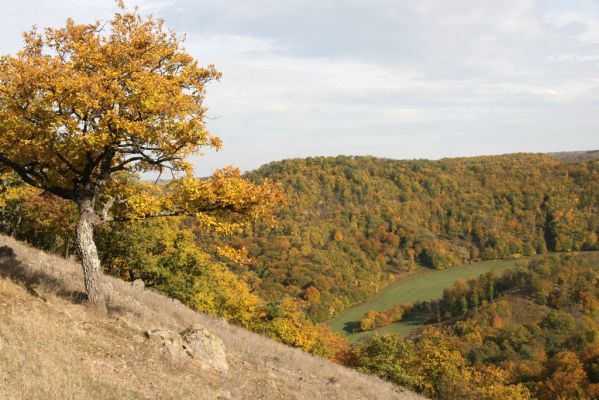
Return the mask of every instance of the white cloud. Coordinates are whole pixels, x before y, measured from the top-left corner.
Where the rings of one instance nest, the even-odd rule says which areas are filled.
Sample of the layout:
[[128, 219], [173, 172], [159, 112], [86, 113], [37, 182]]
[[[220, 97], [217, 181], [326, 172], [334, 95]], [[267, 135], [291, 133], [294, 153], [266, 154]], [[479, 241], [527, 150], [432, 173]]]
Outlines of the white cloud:
[[[167, 25], [187, 35], [186, 49], [203, 63], [214, 63], [223, 73], [223, 80], [209, 87], [207, 99], [211, 117], [209, 127], [224, 139], [225, 149], [216, 155], [210, 153], [199, 163], [201, 174], [228, 163], [248, 169], [278, 158], [324, 154], [370, 154], [391, 157], [436, 157], [519, 151], [540, 151], [599, 148], [599, 121], [595, 116], [599, 103], [599, 29], [599, 6], [595, 1], [577, 0], [562, 2], [523, 0], [452, 0], [425, 0], [414, 2], [350, 0], [305, 0], [301, 1], [145, 0], [139, 2], [141, 10], [166, 19]], [[17, 50], [20, 32], [36, 22], [41, 26], [60, 24], [69, 15], [84, 21], [107, 17], [116, 9], [110, 1], [24, 1], [1, 4], [5, 13], [0, 17], [1, 53]]]
[[548, 16], [546, 20], [555, 27], [576, 38], [582, 43], [589, 44], [599, 44], [599, 17], [580, 11], [567, 11], [557, 14]]

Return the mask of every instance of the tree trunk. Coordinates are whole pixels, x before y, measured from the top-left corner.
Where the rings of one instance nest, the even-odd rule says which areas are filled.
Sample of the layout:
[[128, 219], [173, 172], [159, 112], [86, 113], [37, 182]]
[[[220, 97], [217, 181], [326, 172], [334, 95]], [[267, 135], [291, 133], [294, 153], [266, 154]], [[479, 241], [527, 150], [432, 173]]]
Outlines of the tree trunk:
[[70, 241], [68, 237], [66, 239], [65, 237], [64, 250], [64, 258], [67, 259], [70, 257]]
[[19, 229], [20, 225], [22, 221], [22, 211], [19, 206], [18, 217], [18, 218], [11, 233], [11, 237], [14, 238], [15, 238]]
[[93, 236], [94, 225], [98, 217], [94, 210], [93, 199], [84, 199], [79, 202], [80, 217], [77, 226], [77, 245], [81, 256], [85, 290], [87, 294], [87, 305], [93, 309], [105, 315], [107, 313], [105, 297], [103, 292], [101, 279], [102, 273], [101, 266]]

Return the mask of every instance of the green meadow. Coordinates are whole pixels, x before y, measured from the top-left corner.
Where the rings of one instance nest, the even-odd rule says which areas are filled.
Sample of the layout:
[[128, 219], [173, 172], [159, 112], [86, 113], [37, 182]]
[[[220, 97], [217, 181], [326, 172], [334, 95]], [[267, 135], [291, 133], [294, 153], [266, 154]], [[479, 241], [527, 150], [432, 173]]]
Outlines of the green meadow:
[[395, 305], [435, 299], [442, 297], [444, 289], [451, 287], [457, 280], [472, 278], [493, 270], [498, 274], [515, 266], [520, 260], [497, 260], [483, 261], [438, 271], [432, 270], [425, 270], [393, 284], [378, 294], [369, 301], [356, 306], [345, 311], [327, 323], [333, 330], [342, 334], [352, 342], [356, 342], [369, 337], [376, 333], [394, 333], [405, 335], [416, 329], [426, 322], [423, 316], [414, 316], [380, 329], [366, 332], [352, 333], [365, 313], [370, 310], [381, 311]]

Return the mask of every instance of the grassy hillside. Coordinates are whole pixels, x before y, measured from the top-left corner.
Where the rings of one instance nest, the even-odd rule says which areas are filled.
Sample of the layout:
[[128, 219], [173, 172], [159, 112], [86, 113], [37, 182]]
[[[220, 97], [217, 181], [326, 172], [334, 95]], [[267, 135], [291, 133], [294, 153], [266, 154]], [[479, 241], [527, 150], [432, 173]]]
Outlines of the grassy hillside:
[[[599, 218], [599, 161], [565, 163], [549, 156], [536, 154], [514, 154], [501, 156], [448, 159], [433, 161], [422, 160], [402, 161], [369, 157], [321, 157], [273, 162], [247, 175], [257, 182], [267, 179], [280, 183], [287, 194], [288, 204], [277, 210], [278, 223], [274, 228], [268, 223], [259, 223], [243, 234], [228, 241], [233, 247], [248, 249], [251, 262], [243, 266], [229, 263], [232, 269], [247, 278], [253, 288], [265, 298], [275, 302], [287, 296], [304, 299], [306, 312], [315, 320], [327, 320], [349, 307], [368, 300], [417, 264], [433, 269], [447, 269], [470, 261], [501, 259], [517, 253], [526, 256], [553, 251], [566, 251], [598, 248]], [[223, 243], [223, 239], [198, 230], [196, 234], [204, 247], [216, 254], [216, 246]]]
[[365, 332], [353, 332], [366, 312], [371, 310], [382, 311], [396, 305], [432, 300], [441, 298], [444, 290], [450, 287], [458, 280], [472, 278], [493, 270], [498, 275], [517, 264], [517, 260], [494, 260], [492, 261], [484, 261], [440, 271], [425, 270], [392, 285], [384, 290], [369, 301], [348, 309], [333, 319], [327, 322], [335, 331], [345, 335], [350, 341], [354, 342], [368, 338], [375, 334], [388, 333], [395, 333], [404, 335], [418, 328], [425, 322], [425, 318], [416, 316], [408, 318], [384, 328]]
[[[4, 250], [0, 258], [0, 394], [2, 399], [173, 399], [303, 399], [309, 398], [346, 399], [416, 399], [420, 397], [376, 378], [353, 371], [194, 311], [151, 290], [138, 289], [118, 279], [105, 277], [109, 304], [109, 317], [100, 319], [89, 314], [79, 302], [82, 287], [79, 265], [25, 246], [1, 235], [0, 246], [8, 246], [15, 252], [15, 256], [7, 256]], [[200, 324], [207, 327], [222, 339], [226, 347], [230, 368], [226, 375], [204, 368], [190, 361], [172, 358], [157, 346], [143, 339], [143, 332], [157, 327], [178, 332], [192, 324]]]

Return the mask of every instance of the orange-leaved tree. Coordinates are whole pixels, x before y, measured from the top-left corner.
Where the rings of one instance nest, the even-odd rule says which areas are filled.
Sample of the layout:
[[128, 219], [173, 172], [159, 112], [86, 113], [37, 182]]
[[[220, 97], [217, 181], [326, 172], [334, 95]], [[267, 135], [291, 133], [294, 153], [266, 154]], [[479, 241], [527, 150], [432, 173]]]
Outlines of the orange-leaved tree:
[[[79, 25], [69, 19], [64, 27], [39, 32], [35, 28], [24, 34], [24, 47], [15, 55], [0, 57], [0, 167], [12, 169], [25, 183], [75, 203], [79, 211], [76, 233], [77, 246], [81, 257], [88, 304], [102, 312], [107, 311], [101, 284], [101, 267], [93, 237], [94, 226], [110, 220], [175, 215], [194, 215], [208, 227], [231, 230], [239, 227], [237, 217], [244, 221], [267, 209], [267, 205], [280, 198], [277, 188], [267, 182], [256, 186], [244, 180], [236, 169], [228, 168], [205, 180], [194, 179], [187, 157], [205, 147], [220, 148], [221, 140], [206, 129], [204, 100], [207, 82], [221, 78], [214, 66], [201, 67], [182, 47], [182, 40], [173, 32], [165, 29], [161, 20], [128, 11], [120, 3], [120, 9], [110, 21]], [[166, 186], [143, 184], [131, 178], [140, 173], [161, 173], [167, 169], [179, 177]]]

